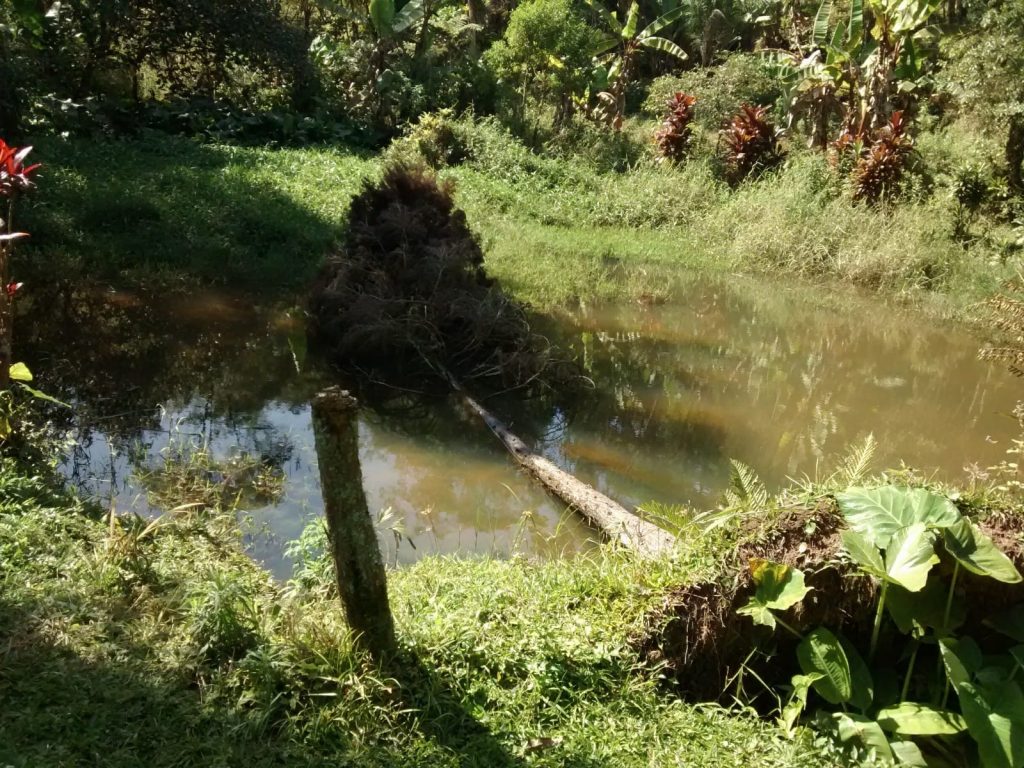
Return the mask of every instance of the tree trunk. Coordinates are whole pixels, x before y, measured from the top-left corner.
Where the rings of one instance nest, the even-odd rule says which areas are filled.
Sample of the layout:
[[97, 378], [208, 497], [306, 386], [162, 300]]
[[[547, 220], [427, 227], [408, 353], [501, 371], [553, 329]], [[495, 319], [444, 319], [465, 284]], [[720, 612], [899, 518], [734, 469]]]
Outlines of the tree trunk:
[[1022, 178], [1022, 163], [1024, 163], [1024, 116], [1011, 116], [1005, 151], [1005, 158], [1007, 166], [1007, 178], [1010, 189], [1017, 194], [1024, 193], [1024, 178]]
[[369, 512], [363, 488], [357, 438], [357, 403], [348, 393], [337, 387], [331, 387], [317, 394], [312, 403], [312, 417], [325, 512], [340, 596], [348, 623], [355, 634], [357, 644], [377, 658], [386, 657], [393, 653], [396, 645], [393, 620], [388, 601], [386, 575], [374, 525]]
[[450, 373], [445, 372], [446, 378], [470, 410], [477, 414], [506, 447], [520, 465], [536, 477], [548, 490], [567, 504], [607, 537], [646, 557], [655, 557], [671, 549], [675, 543], [675, 536], [629, 512], [623, 507], [544, 458], [531, 452], [522, 440], [508, 430], [506, 426], [469, 395]]

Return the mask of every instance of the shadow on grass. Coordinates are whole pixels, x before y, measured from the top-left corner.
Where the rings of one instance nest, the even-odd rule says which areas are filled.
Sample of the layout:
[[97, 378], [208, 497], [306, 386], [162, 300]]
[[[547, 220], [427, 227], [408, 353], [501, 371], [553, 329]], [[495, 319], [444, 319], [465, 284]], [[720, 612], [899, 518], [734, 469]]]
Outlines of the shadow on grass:
[[[315, 704], [289, 716], [286, 707], [272, 701], [261, 716], [253, 713], [260, 703], [225, 694], [211, 679], [220, 673], [193, 672], [172, 659], [154, 659], [152, 650], [117, 637], [117, 622], [109, 624], [106, 635], [89, 646], [88, 656], [71, 649], [60, 633], [90, 633], [90, 616], [54, 615], [53, 606], [43, 608], [0, 599], [0, 764], [17, 768], [36, 766], [243, 766], [250, 768], [287, 765], [434, 768], [517, 768], [526, 764], [468, 710], [466, 698], [413, 653], [405, 652], [385, 670], [398, 682], [393, 702], [403, 714], [378, 733], [358, 734], [346, 727], [348, 712], [331, 713], [324, 719]], [[542, 743], [522, 745], [525, 751], [553, 750], [545, 764], [580, 768], [598, 768], [590, 760], [572, 755], [557, 755], [558, 747]], [[304, 740], [292, 717], [308, 718]], [[387, 733], [385, 728], [404, 729], [405, 734]]]
[[19, 278], [47, 282], [58, 276], [70, 279], [87, 277], [120, 280], [189, 277], [266, 294], [301, 286], [310, 279], [340, 231], [351, 195], [372, 165], [354, 154], [287, 150], [275, 151], [205, 146], [178, 138], [161, 137], [130, 142], [41, 141], [35, 152], [43, 166], [36, 190], [22, 204], [17, 223], [33, 237], [16, 255]]

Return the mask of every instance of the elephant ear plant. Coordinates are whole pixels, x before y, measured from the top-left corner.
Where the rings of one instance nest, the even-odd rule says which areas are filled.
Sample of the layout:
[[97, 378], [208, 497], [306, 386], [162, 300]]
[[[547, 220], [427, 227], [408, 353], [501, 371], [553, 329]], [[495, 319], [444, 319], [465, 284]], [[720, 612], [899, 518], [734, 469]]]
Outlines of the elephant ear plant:
[[877, 602], [865, 648], [823, 626], [802, 632], [777, 615], [798, 604], [809, 591], [802, 572], [786, 565], [755, 560], [750, 569], [756, 591], [741, 611], [758, 624], [782, 628], [798, 638], [796, 657], [801, 673], [792, 677], [788, 701], [782, 708], [780, 725], [791, 734], [808, 711], [848, 746], [898, 765], [921, 766], [980, 765], [989, 768], [1021, 768], [1024, 764], [1024, 605], [986, 618], [984, 623], [1008, 640], [993, 644], [988, 638], [984, 653], [978, 642], [960, 631], [967, 611], [958, 590], [966, 573], [1010, 584], [1022, 581], [1013, 563], [976, 524], [962, 514], [948, 498], [918, 487], [850, 488], [835, 497], [847, 527], [842, 532], [843, 556], [859, 575], [869, 577], [877, 586]]

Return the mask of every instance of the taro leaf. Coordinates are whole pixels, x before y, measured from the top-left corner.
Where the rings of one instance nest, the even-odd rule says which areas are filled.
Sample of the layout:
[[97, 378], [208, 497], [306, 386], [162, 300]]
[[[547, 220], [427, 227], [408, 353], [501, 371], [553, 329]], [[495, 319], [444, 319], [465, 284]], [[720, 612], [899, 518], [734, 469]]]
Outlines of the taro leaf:
[[974, 683], [979, 686], [984, 687], [998, 686], [1009, 678], [1014, 664], [1012, 657], [1007, 656], [989, 656], [985, 658], [986, 665], [978, 670], [974, 676]]
[[764, 625], [774, 628], [776, 623], [771, 611], [788, 609], [802, 600], [811, 589], [805, 585], [804, 575], [800, 570], [759, 558], [751, 559], [751, 574], [757, 588], [747, 605], [739, 609], [738, 613], [751, 616], [755, 623]]
[[941, 638], [938, 643], [944, 667], [949, 681], [955, 688], [964, 683], [969, 683], [983, 662], [982, 652], [975, 642], [969, 637], [961, 638]]
[[907, 766], [910, 768], [929, 768], [919, 747], [913, 741], [892, 741], [890, 745], [896, 764], [900, 766]]
[[1024, 695], [1018, 685], [1010, 680], [988, 686], [978, 686], [966, 683], [956, 687], [964, 717], [971, 735], [977, 743], [981, 764], [988, 768], [1021, 768], [1024, 764]]
[[33, 379], [32, 373], [24, 363], [18, 362], [10, 365], [9, 370], [9, 376], [11, 380], [25, 382], [32, 381]]
[[782, 711], [780, 717], [780, 723], [786, 734], [792, 735], [795, 727], [806, 706], [807, 699], [810, 688], [815, 681], [822, 677], [818, 674], [810, 674], [808, 675], [794, 675], [791, 680], [793, 688], [792, 695]]
[[943, 539], [946, 549], [964, 568], [973, 573], [986, 576], [1005, 583], [1019, 583], [1022, 577], [1010, 559], [998, 549], [991, 539], [964, 517], [955, 524], [943, 530]]
[[839, 640], [847, 659], [851, 676], [851, 693], [850, 704], [864, 712], [871, 706], [874, 698], [874, 686], [871, 672], [860, 654], [852, 643], [845, 636], [840, 636]]
[[1018, 642], [1024, 642], [1024, 603], [1019, 603], [993, 617], [986, 619], [984, 623], [1000, 633]]
[[885, 555], [886, 579], [903, 587], [912, 592], [917, 592], [924, 588], [930, 569], [938, 560], [934, 552], [934, 535], [923, 522], [918, 522], [896, 532], [890, 539]]
[[885, 567], [879, 549], [864, 536], [851, 529], [847, 529], [842, 532], [841, 536], [844, 547], [856, 564], [865, 572], [878, 578], [883, 578], [885, 574]]
[[878, 757], [892, 761], [893, 756], [889, 743], [883, 731], [876, 721], [860, 715], [839, 712], [832, 714], [836, 721], [840, 740], [845, 743], [855, 740], [868, 751], [873, 750]]
[[818, 674], [822, 677], [812, 683], [813, 688], [823, 699], [833, 704], [840, 704], [850, 701], [852, 696], [852, 683], [850, 665], [842, 646], [836, 636], [826, 629], [819, 627], [807, 635], [798, 646], [796, 653], [802, 671], [807, 675]]
[[938, 578], [929, 578], [924, 588], [918, 592], [913, 593], [895, 584], [890, 585], [886, 597], [886, 608], [900, 632], [904, 634], [911, 634], [916, 627], [919, 631], [926, 628], [936, 629], [941, 634], [946, 634], [962, 624], [966, 615], [964, 600], [954, 597], [947, 623], [946, 616], [946, 605], [948, 598], [948, 585]]
[[904, 702], [896, 706], [884, 709], [879, 711], [876, 719], [883, 730], [905, 736], [933, 736], [958, 734], [967, 728], [967, 724], [959, 714], [934, 708], [927, 705], [914, 702]]
[[897, 531], [915, 523], [922, 523], [929, 527], [941, 528], [951, 525], [960, 519], [961, 515], [954, 505], [945, 497], [923, 489], [898, 486], [885, 486], [877, 488], [851, 488], [836, 496], [840, 509], [851, 528], [864, 536], [869, 542], [882, 549], [887, 548], [892, 537]]

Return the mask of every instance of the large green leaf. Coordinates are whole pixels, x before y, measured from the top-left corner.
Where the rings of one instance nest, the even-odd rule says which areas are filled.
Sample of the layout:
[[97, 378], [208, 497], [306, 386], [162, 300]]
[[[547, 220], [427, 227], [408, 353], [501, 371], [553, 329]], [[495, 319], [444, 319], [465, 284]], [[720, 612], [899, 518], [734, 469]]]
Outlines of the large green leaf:
[[754, 559], [751, 563], [751, 574], [757, 589], [748, 604], [739, 609], [738, 613], [751, 616], [755, 623], [775, 627], [776, 623], [771, 610], [786, 610], [801, 601], [811, 589], [805, 585], [805, 578], [802, 572], [789, 566], [760, 559]]
[[1021, 768], [1024, 764], [1024, 696], [1016, 682], [1007, 681], [987, 686], [973, 685], [967, 682], [956, 687], [964, 718], [971, 735], [977, 743], [982, 765], [986, 768]]
[[685, 61], [688, 57], [684, 50], [677, 45], [666, 38], [658, 37], [644, 37], [637, 40], [640, 44], [647, 48], [669, 54], [673, 56], [681, 61]]
[[962, 517], [957, 523], [943, 530], [943, 540], [946, 550], [966, 569], [974, 573], [986, 576], [1005, 583], [1018, 583], [1023, 579], [1011, 560], [979, 529], [970, 521]]
[[840, 636], [839, 640], [847, 659], [851, 676], [851, 693], [850, 704], [863, 712], [870, 708], [874, 699], [874, 685], [871, 672], [864, 660], [853, 644], [845, 636]]
[[850, 54], [856, 53], [862, 42], [864, 23], [863, 0], [852, 0], [851, 4], [850, 15], [847, 28], [846, 49]]
[[797, 648], [797, 657], [802, 671], [808, 675], [816, 674], [822, 676], [812, 684], [815, 691], [831, 704], [842, 704], [850, 701], [852, 697], [852, 682], [849, 662], [838, 638], [827, 629], [819, 627], [806, 635]]
[[856, 741], [867, 750], [874, 751], [878, 757], [892, 761], [893, 755], [888, 740], [877, 722], [864, 716], [847, 713], [840, 712], [832, 714], [836, 721], [838, 733], [840, 740], [845, 743]]
[[655, 35], [667, 26], [673, 23], [682, 17], [689, 9], [687, 5], [681, 4], [658, 17], [642, 30], [639, 37], [650, 37]]
[[9, 370], [9, 376], [11, 380], [22, 382], [29, 382], [33, 380], [33, 376], [29, 368], [23, 362], [18, 362], [10, 365]]
[[883, 486], [876, 488], [851, 488], [836, 496], [839, 507], [851, 528], [862, 535], [870, 542], [881, 549], [887, 548], [890, 539], [899, 530], [915, 523], [924, 523], [927, 527], [940, 528], [954, 524], [962, 516], [949, 499], [924, 489], [899, 486]]
[[391, 29], [394, 34], [400, 34], [415, 24], [419, 23], [423, 19], [425, 11], [424, 7], [423, 0], [409, 0], [394, 17]]
[[876, 718], [883, 730], [906, 736], [925, 736], [954, 735], [961, 732], [967, 728], [966, 721], [957, 713], [936, 709], [926, 705], [914, 702], [904, 702], [896, 706], [883, 709], [879, 711]]
[[918, 745], [912, 741], [891, 741], [890, 745], [896, 765], [905, 766], [909, 768], [928, 768], [928, 764], [925, 759]]
[[983, 663], [983, 654], [975, 642], [969, 637], [961, 638], [940, 638], [939, 647], [942, 660], [949, 681], [955, 689], [962, 684], [971, 682], [974, 675]]
[[845, 549], [857, 565], [870, 575], [880, 578], [885, 578], [885, 567], [880, 550], [863, 535], [851, 529], [847, 529], [841, 532], [841, 538]]
[[621, 36], [623, 40], [628, 40], [634, 38], [638, 29], [640, 10], [638, 3], [634, 0], [629, 8], [626, 22], [621, 31]]
[[903, 587], [911, 592], [917, 592], [924, 588], [929, 572], [938, 559], [934, 552], [934, 535], [923, 522], [918, 522], [896, 532], [891, 538], [885, 553], [886, 579]]
[[394, 0], [370, 0], [369, 7], [370, 16], [375, 30], [378, 36], [383, 38], [392, 36], [392, 27], [395, 16], [395, 5]]
[[813, 29], [813, 41], [815, 46], [820, 47], [824, 47], [828, 41], [828, 36], [833, 5], [832, 0], [823, 0], [816, 14]]

